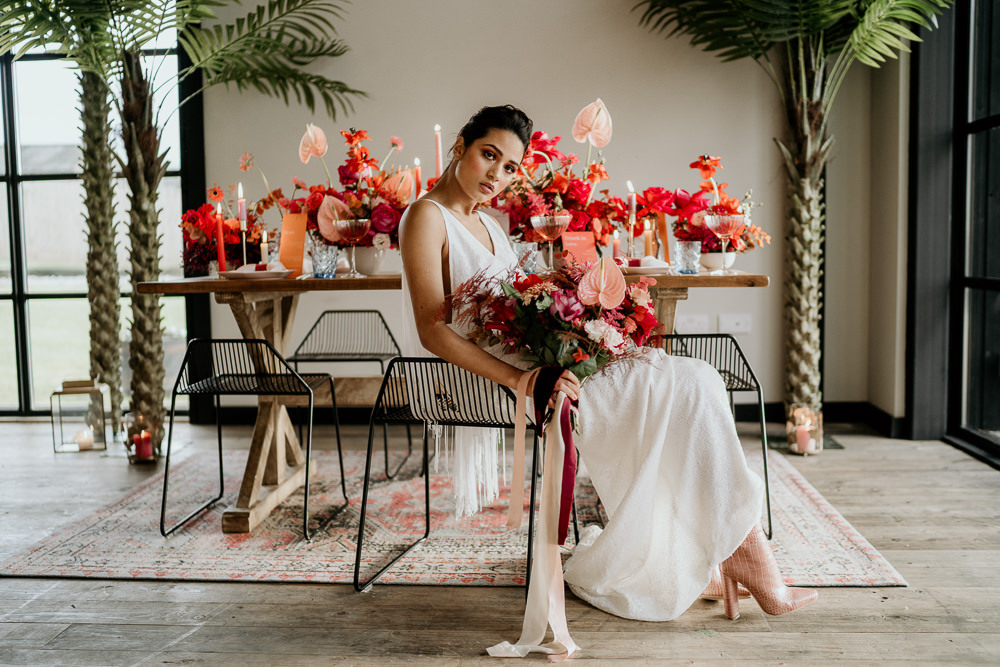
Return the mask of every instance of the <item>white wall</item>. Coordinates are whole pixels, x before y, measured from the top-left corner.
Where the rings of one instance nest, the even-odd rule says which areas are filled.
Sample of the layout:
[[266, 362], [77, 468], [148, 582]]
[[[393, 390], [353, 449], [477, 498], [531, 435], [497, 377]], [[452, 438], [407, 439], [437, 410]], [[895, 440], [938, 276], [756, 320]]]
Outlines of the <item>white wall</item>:
[[[210, 90], [205, 95], [206, 165], [209, 183], [228, 184], [242, 179], [252, 194], [264, 190], [257, 176], [240, 173], [236, 165], [243, 151], [251, 151], [273, 187], [289, 187], [293, 175], [314, 183], [324, 178], [321, 165], [298, 163], [296, 150], [306, 121], [317, 122], [331, 138], [330, 167], [343, 155], [334, 138], [340, 128], [368, 129], [373, 153], [380, 159], [390, 134], [406, 141], [399, 162], [421, 157], [425, 174], [433, 169], [433, 125], [441, 123], [447, 145], [470, 114], [484, 104], [513, 103], [527, 110], [537, 128], [564, 137], [560, 148], [585, 156], [585, 146], [575, 143], [569, 133], [576, 111], [601, 96], [614, 120], [614, 136], [604, 151], [613, 191], [622, 196], [628, 179], [641, 189], [650, 185], [695, 189], [700, 179], [687, 165], [701, 152], [722, 156], [731, 193], [740, 195], [749, 187], [763, 204], [754, 220], [772, 234], [773, 245], [737, 258], [737, 268], [769, 274], [773, 283], [766, 289], [693, 290], [679, 313], [709, 315], [714, 331], [719, 313], [751, 313], [754, 331], [739, 336], [763, 383], [766, 401], [782, 400], [783, 337], [782, 292], [784, 188], [779, 156], [771, 138], [782, 131], [781, 113], [772, 83], [758, 66], [748, 61], [725, 63], [679, 39], [666, 39], [638, 26], [638, 15], [629, 11], [631, 4], [592, 0], [510, 0], [502, 4], [483, 0], [439, 0], [420, 2], [369, 0], [349, 5], [339, 34], [354, 50], [317, 70], [368, 92], [369, 98], [356, 101], [354, 113], [335, 120], [249, 92]], [[828, 185], [829, 209], [827, 337], [827, 399], [866, 400], [868, 391], [868, 215], [870, 77], [858, 68], [841, 91], [833, 124], [838, 141]], [[369, 295], [309, 295], [302, 298], [292, 343], [296, 343], [323, 307], [354, 307], [359, 303], [377, 302], [395, 328], [398, 316], [394, 294]], [[226, 309], [213, 312], [213, 333], [235, 334], [235, 327]]]

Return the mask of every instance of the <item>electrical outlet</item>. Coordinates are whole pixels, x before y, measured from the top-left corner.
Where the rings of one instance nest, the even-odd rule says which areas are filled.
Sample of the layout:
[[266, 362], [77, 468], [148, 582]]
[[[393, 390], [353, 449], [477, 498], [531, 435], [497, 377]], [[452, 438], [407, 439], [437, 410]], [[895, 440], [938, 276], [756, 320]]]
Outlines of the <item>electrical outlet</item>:
[[682, 334], [701, 333], [709, 333], [709, 319], [707, 315], [677, 315], [675, 319], [675, 328], [677, 332]]
[[752, 328], [752, 318], [751, 314], [744, 314], [720, 314], [718, 324], [720, 333], [750, 333]]

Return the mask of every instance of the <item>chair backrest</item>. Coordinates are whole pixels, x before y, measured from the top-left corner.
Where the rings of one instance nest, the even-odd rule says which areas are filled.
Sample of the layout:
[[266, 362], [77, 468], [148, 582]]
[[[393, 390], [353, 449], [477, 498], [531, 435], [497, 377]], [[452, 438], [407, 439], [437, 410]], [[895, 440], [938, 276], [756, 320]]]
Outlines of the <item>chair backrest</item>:
[[308, 385], [268, 341], [261, 339], [192, 339], [189, 343], [173, 390], [175, 394], [279, 395], [311, 393]]
[[400, 356], [400, 349], [381, 312], [377, 310], [327, 310], [321, 314], [295, 351], [293, 357], [336, 353], [344, 355], [371, 355]]
[[[397, 357], [389, 361], [373, 411], [373, 422], [419, 423], [433, 423], [444, 425], [513, 428], [516, 415], [516, 396], [510, 389], [438, 358]], [[533, 425], [529, 415], [528, 424]]]
[[714, 367], [724, 379], [729, 390], [740, 391], [758, 390], [759, 382], [737, 341], [731, 334], [675, 334], [664, 336], [664, 347], [669, 354], [701, 359]]

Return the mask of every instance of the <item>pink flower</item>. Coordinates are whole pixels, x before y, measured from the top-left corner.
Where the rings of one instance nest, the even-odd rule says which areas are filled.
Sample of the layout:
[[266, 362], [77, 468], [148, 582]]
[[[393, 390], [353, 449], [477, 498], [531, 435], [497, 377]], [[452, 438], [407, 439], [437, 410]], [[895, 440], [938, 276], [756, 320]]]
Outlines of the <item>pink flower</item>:
[[291, 180], [296, 187], [303, 190], [308, 190], [309, 188], [307, 184], [301, 180], [295, 177], [294, 176]]
[[396, 230], [402, 214], [395, 208], [386, 203], [380, 203], [371, 211], [371, 227], [378, 232], [390, 233]]
[[402, 205], [408, 203], [412, 195], [414, 181], [412, 173], [408, 170], [402, 170], [395, 173], [385, 180], [381, 188], [381, 192], [385, 197], [394, 201]]
[[327, 151], [327, 141], [325, 133], [315, 125], [310, 123], [306, 125], [306, 130], [300, 142], [299, 151], [299, 158], [303, 164], [307, 164], [311, 157], [322, 157]]
[[326, 195], [322, 199], [317, 210], [317, 227], [321, 235], [331, 242], [335, 243], [340, 240], [340, 235], [336, 228], [336, 220], [341, 219], [349, 219], [353, 217], [352, 213], [345, 203], [333, 196]]
[[252, 154], [248, 152], [244, 152], [241, 158], [239, 167], [241, 171], [247, 172], [253, 167], [254, 159]]
[[401, 138], [394, 136], [390, 136], [390, 146], [397, 151], [401, 151], [404, 146], [403, 140]]
[[567, 290], [561, 290], [552, 293], [554, 303], [550, 308], [551, 314], [566, 322], [571, 322], [581, 316], [585, 310], [584, 306], [576, 295]]
[[602, 148], [608, 144], [612, 135], [612, 123], [611, 118], [602, 100], [599, 98], [594, 102], [588, 105], [579, 112], [574, 122], [572, 133], [575, 140], [580, 143], [590, 141], [591, 145], [597, 148]]
[[577, 290], [580, 301], [586, 305], [594, 305], [599, 303], [603, 308], [610, 309], [617, 308], [625, 299], [626, 285], [623, 274], [612, 258], [605, 257], [584, 273]]

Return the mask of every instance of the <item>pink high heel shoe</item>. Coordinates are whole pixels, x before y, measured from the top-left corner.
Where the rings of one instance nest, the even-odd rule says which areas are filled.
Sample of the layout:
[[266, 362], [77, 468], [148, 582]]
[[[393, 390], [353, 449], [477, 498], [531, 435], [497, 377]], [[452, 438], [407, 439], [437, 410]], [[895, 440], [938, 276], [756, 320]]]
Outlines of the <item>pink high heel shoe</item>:
[[[724, 591], [723, 581], [718, 565], [713, 570], [710, 581], [706, 588], [700, 596], [701, 599], [712, 601], [719, 601], [723, 599]], [[744, 586], [738, 585], [738, 593], [740, 598], [745, 598], [750, 597], [750, 593]]]
[[738, 583], [745, 586], [764, 612], [770, 615], [782, 615], [800, 608], [816, 600], [819, 594], [813, 589], [787, 587], [783, 582], [771, 549], [761, 528], [758, 524], [751, 531], [742, 544], [720, 566], [723, 583], [723, 595], [726, 616], [731, 619], [739, 618]]

